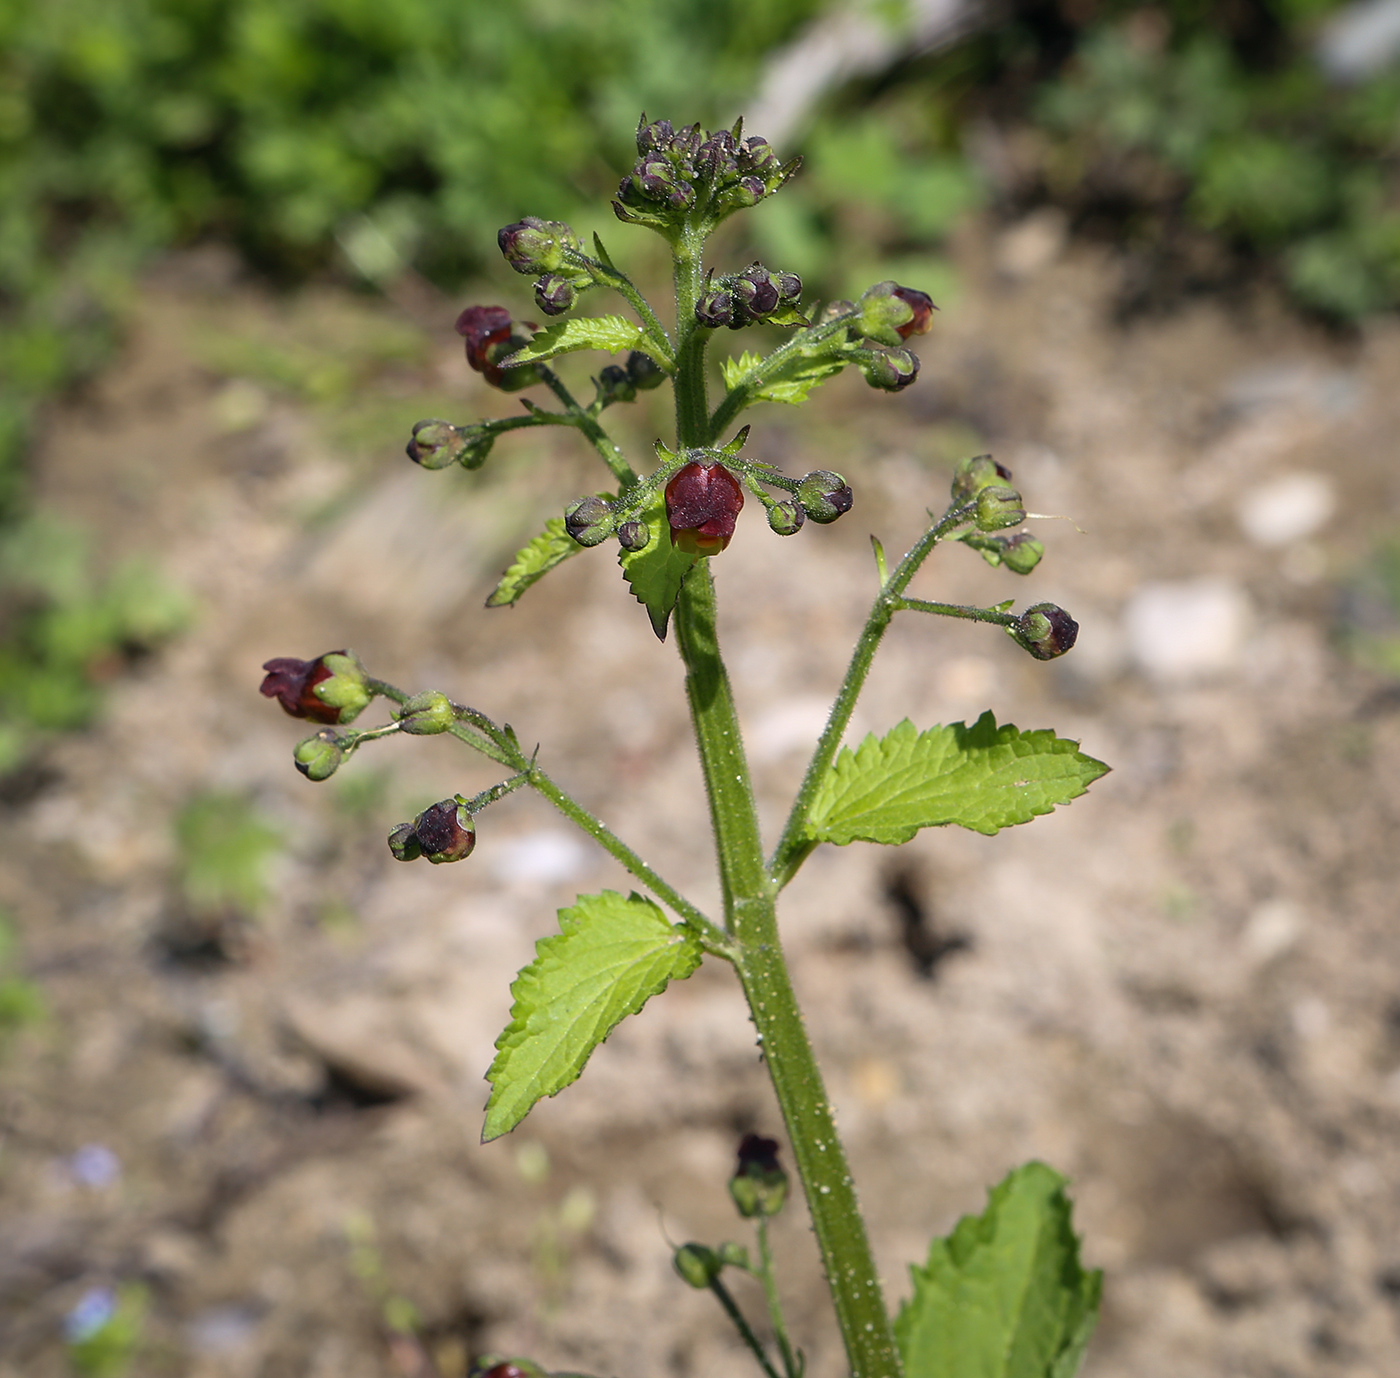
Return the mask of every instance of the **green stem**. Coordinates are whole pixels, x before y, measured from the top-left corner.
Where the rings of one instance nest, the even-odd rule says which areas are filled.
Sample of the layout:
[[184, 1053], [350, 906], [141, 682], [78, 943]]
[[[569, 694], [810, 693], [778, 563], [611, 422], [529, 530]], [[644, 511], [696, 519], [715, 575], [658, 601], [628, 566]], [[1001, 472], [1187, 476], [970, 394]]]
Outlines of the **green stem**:
[[588, 439], [620, 484], [625, 487], [636, 483], [638, 477], [618, 447], [594, 417], [581, 407], [570, 391], [554, 371], [543, 364], [537, 366], [542, 379], [564, 406], [568, 415], [567, 424], [572, 424]]
[[582, 255], [581, 261], [596, 282], [617, 292], [631, 305], [641, 320], [648, 338], [663, 353], [659, 361], [665, 367], [672, 367], [671, 342], [663, 326], [641, 292], [627, 276], [614, 266]]
[[[701, 560], [685, 579], [675, 610], [677, 642], [686, 670], [686, 686], [717, 847], [726, 926], [736, 949], [735, 962], [766, 1061], [804, 1189], [853, 1378], [899, 1378], [901, 1367], [847, 1161], [835, 1127], [831, 1107], [788, 975], [778, 931], [775, 900], [777, 889], [766, 873], [751, 782], [735, 705], [716, 637], [714, 587], [708, 560]], [[703, 331], [693, 330], [681, 345], [676, 383], [679, 447], [705, 443], [708, 421], [704, 396]], [[692, 317], [700, 270], [698, 251], [689, 254], [684, 240], [677, 248], [676, 277], [679, 321]]]
[[760, 1216], [757, 1222], [757, 1230], [760, 1259], [759, 1277], [764, 1289], [771, 1323], [784, 1365], [787, 1378], [799, 1378], [800, 1371], [789, 1338], [778, 1291], [766, 1217]]
[[687, 226], [674, 248], [674, 279], [677, 308], [676, 322], [677, 346], [674, 388], [677, 416], [677, 435], [680, 448], [707, 445], [710, 439], [705, 371], [705, 353], [709, 332], [696, 322], [694, 312], [702, 290], [702, 264], [703, 235]]
[[708, 952], [733, 960], [733, 946], [727, 935], [658, 874], [587, 809], [576, 801], [535, 764], [529, 767], [530, 784], [563, 814], [596, 840], [632, 875], [649, 888], [695, 932]]
[[717, 1276], [710, 1280], [709, 1286], [744, 1341], [755, 1356], [768, 1378], [779, 1378], [762, 1346], [729, 1292]]
[[1019, 621], [1017, 615], [995, 609], [986, 609], [926, 600], [899, 598], [896, 602], [896, 611], [915, 611], [961, 619], [971, 620], [1003, 626], [1010, 626]]
[[812, 802], [835, 757], [881, 641], [895, 613], [908, 604], [901, 594], [939, 541], [966, 518], [964, 509], [951, 510], [921, 537], [882, 584], [859, 637], [827, 723], [815, 749], [781, 835], [767, 866], [770, 877], [779, 890], [788, 883], [817, 844], [806, 836], [805, 829]]

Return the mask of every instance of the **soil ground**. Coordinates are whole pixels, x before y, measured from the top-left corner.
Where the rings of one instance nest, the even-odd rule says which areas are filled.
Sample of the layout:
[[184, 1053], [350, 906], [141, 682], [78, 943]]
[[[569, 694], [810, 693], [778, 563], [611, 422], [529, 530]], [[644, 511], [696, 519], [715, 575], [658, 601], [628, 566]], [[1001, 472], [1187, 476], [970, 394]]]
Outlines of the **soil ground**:
[[[436, 687], [513, 723], [559, 777], [679, 886], [712, 905], [708, 836], [673, 647], [656, 641], [605, 548], [570, 561], [508, 612], [481, 606], [514, 547], [598, 476], [569, 433], [506, 437], [480, 474], [423, 473], [400, 456], [413, 420], [510, 413], [464, 366], [449, 324], [461, 301], [389, 304], [326, 290], [275, 300], [199, 254], [169, 262], [147, 282], [122, 359], [48, 419], [38, 466], [42, 499], [94, 530], [105, 559], [151, 554], [198, 609], [188, 632], [114, 682], [101, 723], [55, 744], [6, 803], [0, 889], [50, 1016], [9, 1042], [0, 1071], [0, 1375], [63, 1375], [62, 1319], [90, 1286], [141, 1279], [150, 1301], [137, 1373], [205, 1378], [457, 1377], [486, 1350], [617, 1378], [747, 1371], [717, 1308], [670, 1273], [671, 1242], [743, 1237], [723, 1190], [737, 1134], [779, 1126], [734, 981], [713, 962], [618, 1029], [579, 1081], [503, 1141], [478, 1143], [486, 1066], [509, 1011], [509, 982], [572, 896], [628, 881], [539, 801], [516, 794], [482, 817], [476, 854], [460, 867], [398, 866], [382, 838], [428, 801], [494, 781], [485, 763], [442, 741], [382, 742], [318, 788], [291, 769], [299, 727], [256, 693], [263, 660], [352, 645], [376, 674], [413, 689]], [[1382, 1378], [1400, 1371], [1400, 847], [1400, 695], [1338, 640], [1340, 593], [1400, 519], [1400, 327], [1387, 320], [1346, 341], [1306, 328], [1268, 302], [1199, 302], [1124, 325], [1113, 316], [1121, 265], [1027, 225], [960, 250], [961, 290], [922, 345], [923, 377], [897, 398], [842, 377], [806, 409], [754, 411], [753, 451], [792, 472], [836, 467], [853, 481], [857, 507], [839, 524], [776, 539], [752, 505], [716, 568], [726, 640], [768, 827], [776, 826], [874, 588], [868, 534], [903, 550], [963, 455], [990, 448], [1026, 493], [1049, 554], [1027, 581], [948, 548], [921, 575], [919, 593], [959, 601], [1059, 601], [1082, 623], [1080, 646], [1061, 662], [1039, 665], [993, 629], [906, 616], [881, 652], [856, 730], [969, 719], [987, 708], [1025, 728], [1053, 726], [1114, 767], [1080, 802], [995, 838], [937, 830], [895, 853], [860, 845], [818, 852], [788, 894], [784, 930], [892, 1299], [907, 1292], [906, 1269], [1013, 1164], [1041, 1157], [1069, 1175], [1086, 1258], [1109, 1275], [1088, 1378]], [[182, 879], [173, 822], [192, 800], [247, 800], [279, 837], [266, 902], [202, 907]], [[843, 1371], [801, 1205], [776, 1230], [793, 1326], [816, 1378]], [[656, 397], [609, 413], [634, 449], [667, 429]], [[105, 1146], [120, 1170], [85, 1174], [75, 1152]], [[416, 1309], [418, 1340], [392, 1333], [398, 1298]]]

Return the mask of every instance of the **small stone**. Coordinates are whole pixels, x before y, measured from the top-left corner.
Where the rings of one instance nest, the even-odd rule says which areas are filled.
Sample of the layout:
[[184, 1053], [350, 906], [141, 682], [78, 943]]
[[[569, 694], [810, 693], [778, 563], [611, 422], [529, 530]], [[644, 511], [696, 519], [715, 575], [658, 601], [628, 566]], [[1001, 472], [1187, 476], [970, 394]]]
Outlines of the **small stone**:
[[1331, 480], [1321, 475], [1301, 472], [1282, 476], [1250, 489], [1237, 506], [1237, 517], [1241, 529], [1254, 544], [1266, 548], [1281, 547], [1310, 536], [1322, 528], [1335, 512], [1336, 494]]
[[1238, 666], [1251, 623], [1251, 608], [1245, 591], [1231, 580], [1209, 577], [1193, 580], [1148, 583], [1139, 588], [1127, 604], [1124, 620], [1130, 656], [1144, 674], [1162, 683], [1183, 683], [1227, 672]]

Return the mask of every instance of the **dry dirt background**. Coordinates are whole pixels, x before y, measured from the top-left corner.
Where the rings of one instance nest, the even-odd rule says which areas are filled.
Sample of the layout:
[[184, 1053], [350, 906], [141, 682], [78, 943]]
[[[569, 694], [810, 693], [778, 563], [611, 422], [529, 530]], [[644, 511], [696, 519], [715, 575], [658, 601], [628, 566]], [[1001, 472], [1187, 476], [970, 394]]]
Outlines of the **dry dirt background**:
[[[673, 647], [657, 643], [604, 550], [581, 555], [505, 613], [481, 605], [514, 545], [595, 478], [571, 435], [506, 438], [481, 475], [424, 474], [400, 456], [414, 419], [508, 412], [467, 373], [448, 325], [461, 302], [386, 304], [327, 292], [274, 301], [198, 255], [150, 278], [123, 359], [45, 427], [42, 496], [95, 528], [107, 556], [150, 550], [199, 607], [191, 631], [115, 685], [102, 724], [55, 747], [43, 775], [7, 800], [0, 889], [53, 1015], [8, 1051], [0, 1111], [0, 1375], [62, 1375], [61, 1318], [91, 1284], [142, 1277], [153, 1306], [138, 1374], [318, 1378], [463, 1372], [468, 1355], [496, 1349], [617, 1378], [748, 1371], [714, 1304], [670, 1274], [668, 1239], [742, 1237], [723, 1190], [737, 1133], [778, 1124], [734, 982], [713, 962], [618, 1030], [578, 1083], [501, 1142], [477, 1143], [491, 1044], [508, 1017], [508, 982], [573, 894], [627, 881], [537, 800], [516, 795], [484, 815], [475, 856], [461, 867], [396, 866], [382, 837], [424, 802], [495, 778], [455, 743], [382, 743], [321, 788], [301, 780], [288, 759], [300, 728], [256, 694], [263, 659], [353, 645], [376, 673], [411, 688], [441, 687], [542, 741], [548, 766], [674, 882], [711, 901], [707, 835]], [[809, 409], [754, 412], [756, 452], [794, 472], [830, 465], [851, 477], [858, 505], [842, 523], [779, 541], [751, 509], [716, 569], [731, 662], [769, 827], [779, 818], [874, 587], [868, 533], [901, 550], [944, 496], [950, 462], [983, 443], [1013, 469], [1032, 509], [1075, 518], [1036, 523], [1050, 553], [1025, 583], [954, 547], [936, 556], [918, 586], [929, 597], [1060, 601], [1083, 623], [1079, 649], [1047, 667], [988, 629], [906, 617], [880, 653], [858, 731], [980, 713], [1077, 737], [1115, 770], [1072, 807], [996, 838], [934, 831], [897, 854], [860, 846], [817, 853], [790, 892], [784, 929], [893, 1300], [906, 1291], [905, 1269], [1012, 1165], [1038, 1155], [1070, 1175], [1087, 1260], [1109, 1272], [1088, 1378], [1382, 1378], [1400, 1371], [1400, 939], [1393, 908], [1400, 863], [1400, 698], [1335, 645], [1337, 591], [1400, 515], [1400, 327], [1384, 321], [1350, 342], [1311, 333], [1267, 302], [1186, 304], [1168, 318], [1114, 323], [1119, 266], [1032, 223], [960, 251], [963, 288], [924, 343], [921, 382], [895, 399], [843, 377]], [[208, 789], [249, 791], [286, 835], [272, 907], [256, 925], [231, 916], [199, 951], [174, 883], [173, 814]], [[777, 1231], [794, 1326], [818, 1378], [842, 1371], [800, 1208]], [[100, 1189], [74, 1182], [70, 1155], [95, 1142], [116, 1152], [121, 1174]], [[390, 1342], [379, 1320], [385, 1291], [420, 1310], [424, 1347]], [[618, 423], [634, 445], [661, 431], [665, 415], [640, 409]]]

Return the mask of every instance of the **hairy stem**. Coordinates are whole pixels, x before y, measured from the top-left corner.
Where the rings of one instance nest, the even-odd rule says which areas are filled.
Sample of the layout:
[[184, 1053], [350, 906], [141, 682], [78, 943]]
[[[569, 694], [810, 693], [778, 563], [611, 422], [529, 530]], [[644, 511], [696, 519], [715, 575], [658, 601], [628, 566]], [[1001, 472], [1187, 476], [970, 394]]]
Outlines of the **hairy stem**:
[[583, 409], [566, 386], [554, 371], [542, 364], [537, 366], [545, 383], [565, 407], [568, 417], [568, 424], [572, 424], [588, 439], [620, 484], [625, 487], [635, 484], [638, 477], [620, 450], [596, 419]]
[[801, 1369], [791, 1345], [777, 1287], [774, 1263], [769, 1237], [767, 1217], [760, 1216], [757, 1221], [757, 1231], [760, 1260], [759, 1275], [765, 1294], [771, 1323], [783, 1362], [787, 1378], [799, 1378]]
[[760, 1342], [728, 1290], [717, 1276], [710, 1280], [709, 1286], [744, 1341], [763, 1369], [767, 1378], [779, 1378]]
[[[714, 586], [708, 560], [700, 560], [685, 579], [675, 611], [677, 642], [686, 670], [686, 685], [717, 849], [727, 928], [735, 946], [735, 962], [770, 1074], [807, 1201], [853, 1378], [900, 1378], [901, 1367], [847, 1161], [835, 1127], [831, 1107], [788, 975], [778, 931], [774, 886], [765, 869], [751, 781], [734, 701], [717, 640]], [[689, 327], [701, 274], [699, 246], [685, 238], [675, 251], [679, 346], [676, 385], [679, 448], [704, 444], [709, 437], [703, 366], [704, 331]]]
[[[767, 866], [774, 885], [780, 889], [790, 881], [816, 845], [805, 835], [806, 823], [815, 794], [834, 760], [881, 641], [895, 613], [910, 604], [901, 595], [938, 542], [965, 519], [966, 512], [956, 508], [931, 526], [881, 585], [859, 637], [827, 723], [815, 749], [781, 835]], [[883, 553], [877, 546], [877, 558], [883, 566]]]

